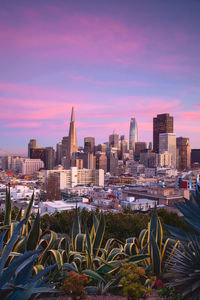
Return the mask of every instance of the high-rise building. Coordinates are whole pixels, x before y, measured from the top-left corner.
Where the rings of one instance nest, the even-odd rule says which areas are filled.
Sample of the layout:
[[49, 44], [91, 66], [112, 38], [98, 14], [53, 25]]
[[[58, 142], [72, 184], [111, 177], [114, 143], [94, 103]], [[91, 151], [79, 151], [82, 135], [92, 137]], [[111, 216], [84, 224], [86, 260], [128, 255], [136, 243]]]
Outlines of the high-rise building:
[[100, 144], [96, 146], [95, 147], [95, 152], [99, 152], [98, 151], [102, 152], [106, 152], [107, 150], [107, 145], [105, 144]]
[[137, 161], [139, 161], [140, 157], [140, 155], [141, 151], [147, 149], [147, 145], [146, 142], [136, 142], [135, 145], [134, 159]]
[[147, 168], [152, 168], [156, 167], [156, 153], [151, 151], [152, 150], [146, 149], [144, 150], [142, 150], [140, 154], [140, 163], [142, 164]]
[[105, 174], [107, 171], [107, 157], [105, 153], [100, 153], [100, 152], [98, 153], [97, 151], [96, 156], [96, 169], [100, 169], [104, 170]]
[[33, 159], [41, 159], [44, 163], [45, 169], [46, 167], [46, 149], [44, 148], [32, 148], [30, 151], [30, 158]]
[[191, 165], [191, 151], [190, 147], [189, 138], [183, 137], [178, 137], [176, 140], [177, 154], [178, 158], [177, 159], [177, 169], [182, 170], [186, 169], [190, 169]]
[[45, 163], [46, 169], [49, 169], [50, 170], [54, 168], [55, 164], [55, 149], [54, 151], [53, 147], [47, 147], [45, 148], [46, 152], [46, 159]]
[[62, 157], [69, 155], [68, 154], [69, 142], [69, 138], [70, 137], [66, 136], [62, 138]]
[[68, 154], [71, 158], [72, 153], [76, 152], [78, 151], [78, 147], [76, 131], [75, 120], [74, 109], [72, 106], [71, 118], [69, 132], [69, 139], [68, 150]]
[[176, 168], [176, 134], [174, 133], [161, 133], [159, 136], [159, 153], [162, 154], [166, 152], [168, 152], [171, 156], [171, 167]]
[[58, 142], [56, 146], [56, 163], [57, 165], [61, 164], [61, 162], [63, 155], [63, 146], [62, 142]]
[[159, 134], [164, 133], [173, 133], [173, 117], [168, 114], [160, 114], [156, 116], [158, 117], [153, 118], [153, 148], [154, 152], [159, 152]]
[[135, 143], [138, 142], [138, 128], [137, 123], [135, 118], [131, 118], [130, 124], [129, 135], [129, 150], [135, 150]]
[[94, 153], [95, 147], [95, 138], [93, 137], [85, 137], [84, 140], [84, 152]]
[[113, 132], [114, 133], [110, 135], [109, 138], [109, 147], [111, 148], [115, 148], [119, 149], [119, 135]]
[[31, 149], [38, 148], [38, 144], [36, 140], [37, 139], [31, 139], [28, 144], [28, 156], [30, 159], [30, 153]]
[[200, 163], [200, 149], [192, 149], [191, 152], [191, 163]]
[[116, 175], [118, 166], [118, 156], [117, 151], [110, 150], [109, 152], [108, 150], [107, 157], [107, 167], [108, 173], [109, 171], [112, 175]]

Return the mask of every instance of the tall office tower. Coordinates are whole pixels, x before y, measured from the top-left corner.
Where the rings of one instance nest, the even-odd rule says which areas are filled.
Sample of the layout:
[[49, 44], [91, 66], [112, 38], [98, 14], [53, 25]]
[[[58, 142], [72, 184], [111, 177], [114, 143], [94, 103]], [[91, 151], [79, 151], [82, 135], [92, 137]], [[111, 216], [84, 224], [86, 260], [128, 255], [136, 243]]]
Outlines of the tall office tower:
[[118, 156], [117, 151], [111, 151], [113, 150], [109, 151], [108, 150], [107, 157], [107, 167], [108, 173], [109, 171], [112, 175], [116, 175], [118, 166]]
[[69, 155], [68, 154], [69, 142], [69, 138], [70, 137], [66, 136], [62, 138], [62, 157]]
[[63, 147], [62, 142], [58, 142], [56, 146], [56, 163], [57, 165], [61, 164], [61, 160], [63, 156]]
[[156, 116], [158, 117], [153, 118], [153, 148], [154, 152], [159, 152], [159, 134], [162, 133], [173, 133], [173, 117], [168, 114], [160, 114]]
[[84, 152], [94, 153], [95, 147], [95, 138], [93, 137], [85, 137], [84, 140]]
[[31, 149], [33, 149], [38, 148], [38, 144], [36, 140], [37, 139], [31, 139], [28, 144], [28, 156], [30, 159], [30, 153]]
[[72, 106], [71, 118], [69, 132], [69, 139], [68, 150], [68, 154], [71, 158], [72, 153], [76, 152], [78, 151], [78, 147], [76, 131], [75, 120], [74, 109]]
[[200, 163], [200, 149], [192, 149], [191, 152], [191, 161], [192, 165], [194, 163]]
[[171, 156], [171, 167], [176, 168], [176, 134], [174, 133], [161, 133], [159, 136], [159, 153], [162, 154], [166, 152], [168, 152]]
[[86, 168], [91, 169], [96, 169], [96, 156], [93, 155], [93, 153], [88, 153], [88, 167]]
[[45, 162], [46, 169], [49, 169], [50, 170], [54, 168], [55, 164], [55, 152], [53, 148], [54, 147], [48, 147], [44, 148], [46, 149], [46, 164]]
[[140, 157], [140, 155], [141, 151], [147, 149], [147, 145], [146, 142], [136, 142], [135, 145], [134, 159], [135, 161], [139, 161]]
[[119, 149], [119, 135], [114, 133], [113, 131], [113, 135], [112, 133], [109, 137], [109, 147], [115, 148]]
[[176, 144], [178, 157], [177, 162], [177, 169], [181, 170], [188, 169], [191, 167], [191, 151], [190, 147], [189, 138], [182, 137], [178, 137], [176, 140]]
[[124, 139], [122, 140], [121, 141], [120, 147], [121, 153], [122, 158], [124, 153], [128, 153], [128, 141]]
[[152, 150], [146, 149], [144, 150], [142, 150], [140, 154], [140, 163], [144, 165], [144, 166], [148, 168], [152, 168], [156, 167], [156, 153], [151, 151]]
[[99, 152], [98, 151], [102, 152], [106, 152], [107, 150], [107, 145], [105, 144], [100, 144], [96, 146], [95, 147], [95, 152]]
[[97, 153], [96, 154], [96, 169], [103, 169], [106, 174], [107, 171], [107, 157], [105, 153], [99, 153], [101, 152]]
[[135, 118], [131, 118], [130, 124], [129, 135], [129, 150], [134, 150], [135, 148], [135, 143], [138, 142], [138, 128], [137, 123]]
[[45, 169], [46, 167], [46, 149], [44, 148], [32, 148], [30, 151], [30, 158], [33, 159], [41, 159], [44, 163]]

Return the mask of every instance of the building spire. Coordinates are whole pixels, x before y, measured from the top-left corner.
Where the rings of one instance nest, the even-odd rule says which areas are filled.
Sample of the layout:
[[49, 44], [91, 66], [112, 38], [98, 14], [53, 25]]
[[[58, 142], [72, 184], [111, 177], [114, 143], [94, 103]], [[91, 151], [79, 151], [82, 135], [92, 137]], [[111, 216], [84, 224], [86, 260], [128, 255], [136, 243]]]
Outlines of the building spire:
[[75, 122], [74, 108], [75, 107], [72, 107], [71, 118], [71, 122]]
[[72, 153], [77, 152], [78, 150], [78, 146], [76, 133], [75, 116], [74, 111], [74, 107], [72, 107], [71, 118], [69, 132], [69, 136], [68, 149], [68, 153], [71, 158]]

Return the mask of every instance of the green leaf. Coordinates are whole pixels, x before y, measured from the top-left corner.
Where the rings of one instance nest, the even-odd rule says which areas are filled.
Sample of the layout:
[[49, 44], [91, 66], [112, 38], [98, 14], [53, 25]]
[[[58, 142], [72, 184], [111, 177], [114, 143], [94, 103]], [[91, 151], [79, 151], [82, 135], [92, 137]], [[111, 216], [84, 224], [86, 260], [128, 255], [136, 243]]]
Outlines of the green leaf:
[[7, 187], [6, 189], [6, 193], [5, 208], [5, 214], [4, 221], [4, 225], [10, 225], [11, 223], [11, 204], [10, 191], [10, 187], [7, 191]]
[[96, 233], [93, 244], [93, 249], [94, 257], [98, 255], [99, 251], [99, 250], [101, 247], [101, 245], [103, 240], [105, 229], [105, 219], [103, 213], [101, 213], [101, 215], [98, 227]]
[[37, 248], [38, 244], [40, 237], [40, 216], [39, 212], [38, 212], [35, 219], [33, 223], [27, 239], [27, 250], [32, 250]]

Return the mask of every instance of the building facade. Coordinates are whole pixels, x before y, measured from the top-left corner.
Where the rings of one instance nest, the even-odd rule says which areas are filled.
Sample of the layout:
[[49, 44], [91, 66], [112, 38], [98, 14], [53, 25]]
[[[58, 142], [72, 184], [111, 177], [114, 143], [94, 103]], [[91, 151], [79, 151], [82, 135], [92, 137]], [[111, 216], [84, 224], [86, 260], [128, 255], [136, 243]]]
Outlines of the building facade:
[[159, 135], [162, 133], [173, 133], [173, 117], [168, 114], [160, 114], [156, 116], [158, 117], [153, 118], [153, 148], [154, 152], [158, 153], [159, 151]]
[[34, 172], [40, 170], [38, 169], [44, 168], [44, 162], [42, 160], [38, 159], [32, 159], [28, 158], [30, 159], [23, 159], [20, 164], [20, 168], [19, 171], [21, 174], [26, 175], [34, 174]]
[[176, 139], [177, 153], [177, 169], [181, 170], [190, 169], [191, 165], [191, 150], [189, 140], [189, 138], [183, 137], [179, 137]]
[[72, 153], [76, 152], [78, 151], [78, 147], [76, 131], [75, 118], [74, 109], [72, 106], [71, 118], [69, 131], [69, 135], [68, 150], [68, 154], [71, 158]]
[[30, 155], [31, 149], [38, 148], [38, 144], [36, 139], [31, 139], [29, 143], [28, 144], [28, 156], [30, 159]]
[[164, 154], [162, 153], [168, 152], [171, 156], [171, 166], [172, 168], [176, 168], [176, 134], [174, 133], [161, 133], [159, 136], [159, 154]]
[[131, 150], [135, 150], [135, 143], [138, 142], [138, 128], [137, 123], [135, 118], [131, 118], [130, 124], [129, 135], [129, 149]]

